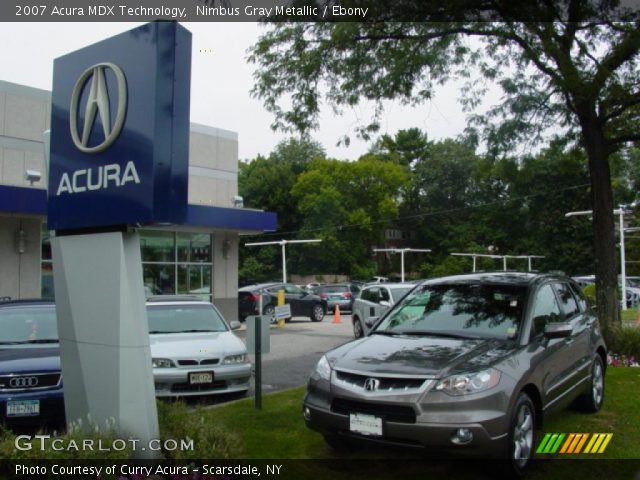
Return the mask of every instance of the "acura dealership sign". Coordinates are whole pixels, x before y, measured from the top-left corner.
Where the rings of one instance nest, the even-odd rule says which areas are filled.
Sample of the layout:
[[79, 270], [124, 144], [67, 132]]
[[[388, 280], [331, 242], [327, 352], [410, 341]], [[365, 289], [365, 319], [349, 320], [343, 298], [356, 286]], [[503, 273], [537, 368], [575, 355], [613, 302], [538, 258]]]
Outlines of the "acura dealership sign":
[[121, 229], [127, 225], [182, 224], [186, 218], [187, 196], [191, 34], [175, 22], [155, 22], [140, 27], [56, 59], [54, 65], [51, 126], [51, 158], [48, 195], [48, 227], [53, 230], [74, 231]]

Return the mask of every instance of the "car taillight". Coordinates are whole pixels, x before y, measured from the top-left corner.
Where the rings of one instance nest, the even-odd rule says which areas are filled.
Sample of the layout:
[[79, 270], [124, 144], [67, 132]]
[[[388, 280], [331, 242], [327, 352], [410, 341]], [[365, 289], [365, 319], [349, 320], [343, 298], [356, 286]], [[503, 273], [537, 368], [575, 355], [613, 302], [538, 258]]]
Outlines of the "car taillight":
[[325, 293], [321, 293], [320, 296], [321, 299], [327, 299], [328, 297], [329, 296]]
[[342, 294], [342, 298], [348, 299], [352, 298], [352, 293], [350, 292], [346, 292]]
[[259, 297], [254, 295], [250, 295], [247, 299], [253, 302], [257, 302], [259, 301]]

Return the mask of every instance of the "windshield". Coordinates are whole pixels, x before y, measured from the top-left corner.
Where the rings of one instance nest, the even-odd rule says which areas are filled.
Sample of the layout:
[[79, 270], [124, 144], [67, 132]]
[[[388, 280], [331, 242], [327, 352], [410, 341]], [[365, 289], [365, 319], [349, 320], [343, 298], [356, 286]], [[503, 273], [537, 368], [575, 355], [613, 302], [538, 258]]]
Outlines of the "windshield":
[[445, 334], [469, 337], [493, 337], [506, 339], [516, 337], [521, 321], [524, 304], [525, 288], [520, 286], [479, 284], [469, 284], [451, 285], [443, 284], [441, 285], [426, 285], [417, 289], [406, 297], [376, 328], [377, 332], [412, 334]]
[[43, 306], [28, 306], [16, 308], [4, 308], [0, 310], [0, 344], [27, 343], [45, 343], [50, 342], [54, 343], [58, 341], [58, 336], [55, 305], [45, 305]]
[[227, 325], [217, 311], [210, 305], [205, 304], [201, 305], [155, 305], [147, 307], [149, 329], [149, 333], [174, 333], [197, 332], [223, 332], [228, 331]]

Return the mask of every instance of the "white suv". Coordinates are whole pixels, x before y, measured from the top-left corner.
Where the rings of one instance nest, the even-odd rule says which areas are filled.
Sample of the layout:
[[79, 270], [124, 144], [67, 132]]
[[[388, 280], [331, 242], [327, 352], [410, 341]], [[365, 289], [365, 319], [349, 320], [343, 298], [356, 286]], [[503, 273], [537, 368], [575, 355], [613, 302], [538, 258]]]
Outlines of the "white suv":
[[353, 329], [355, 338], [361, 338], [368, 332], [381, 315], [385, 312], [399, 300], [408, 292], [413, 289], [416, 285], [407, 283], [380, 283], [364, 286], [353, 303], [352, 314]]

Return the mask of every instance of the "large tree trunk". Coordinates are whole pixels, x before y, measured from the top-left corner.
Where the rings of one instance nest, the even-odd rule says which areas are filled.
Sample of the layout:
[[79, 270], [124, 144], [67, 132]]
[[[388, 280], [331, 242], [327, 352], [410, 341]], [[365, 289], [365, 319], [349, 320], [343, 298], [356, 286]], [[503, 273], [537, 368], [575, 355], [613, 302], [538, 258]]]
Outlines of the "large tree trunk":
[[602, 328], [605, 334], [614, 326], [620, 322], [620, 313], [618, 303], [618, 258], [615, 239], [614, 208], [611, 184], [609, 162], [609, 153], [602, 129], [595, 114], [592, 110], [584, 115], [579, 115], [582, 132], [589, 164], [591, 188], [591, 200], [593, 212], [593, 221], [596, 285], [597, 290], [596, 299], [598, 315]]

